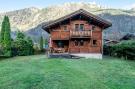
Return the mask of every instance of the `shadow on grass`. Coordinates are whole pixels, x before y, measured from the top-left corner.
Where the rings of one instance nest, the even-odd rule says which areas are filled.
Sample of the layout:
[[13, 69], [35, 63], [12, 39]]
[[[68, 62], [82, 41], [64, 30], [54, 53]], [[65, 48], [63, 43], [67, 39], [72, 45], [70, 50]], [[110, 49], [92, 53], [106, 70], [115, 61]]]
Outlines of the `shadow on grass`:
[[8, 57], [0, 55], [0, 61], [3, 60], [8, 59], [13, 57]]

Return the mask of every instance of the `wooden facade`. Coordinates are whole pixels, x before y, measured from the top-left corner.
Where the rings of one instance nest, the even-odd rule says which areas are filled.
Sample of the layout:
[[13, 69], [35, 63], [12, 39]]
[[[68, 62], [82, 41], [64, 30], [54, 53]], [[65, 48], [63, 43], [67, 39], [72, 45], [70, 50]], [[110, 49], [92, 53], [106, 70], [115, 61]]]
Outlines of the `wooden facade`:
[[79, 10], [61, 18], [51, 22], [52, 23], [44, 24], [43, 29], [50, 33], [50, 44], [51, 44], [50, 48], [50, 52], [53, 53], [101, 53], [102, 55], [102, 31], [107, 28], [111, 26], [111, 23], [96, 16], [82, 9], [80, 10]]

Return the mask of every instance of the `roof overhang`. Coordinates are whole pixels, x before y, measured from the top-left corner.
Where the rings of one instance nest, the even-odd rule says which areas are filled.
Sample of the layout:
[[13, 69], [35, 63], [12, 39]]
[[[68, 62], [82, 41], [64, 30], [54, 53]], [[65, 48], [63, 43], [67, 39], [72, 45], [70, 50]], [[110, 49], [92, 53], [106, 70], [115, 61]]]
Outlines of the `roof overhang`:
[[94, 15], [85, 10], [81, 9], [79, 10], [74, 12], [70, 14], [55, 20], [48, 23], [43, 24], [42, 28], [49, 33], [49, 28], [54, 25], [58, 24], [68, 19], [80, 14], [81, 15], [82, 15], [86, 16], [92, 20], [93, 20], [101, 24], [102, 24], [102, 28], [105, 29], [113, 25], [112, 24], [112, 23], [99, 17], [99, 16]]

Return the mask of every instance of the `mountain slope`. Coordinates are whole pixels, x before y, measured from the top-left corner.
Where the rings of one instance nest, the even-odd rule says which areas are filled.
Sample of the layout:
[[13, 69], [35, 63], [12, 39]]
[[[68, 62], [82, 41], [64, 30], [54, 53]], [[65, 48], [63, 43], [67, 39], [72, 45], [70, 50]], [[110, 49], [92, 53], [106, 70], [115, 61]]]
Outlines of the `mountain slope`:
[[[81, 8], [86, 10], [89, 11], [89, 12], [99, 16], [112, 22], [113, 26], [104, 32], [104, 37], [110, 39], [118, 39], [120, 38], [127, 33], [134, 33], [135, 35], [135, 11], [134, 9], [130, 10], [112, 9], [105, 8], [99, 5], [97, 5], [93, 3], [68, 3], [61, 5], [51, 6], [46, 8], [40, 9], [34, 7], [30, 8], [28, 8], [20, 10], [13, 11], [5, 13], [1, 13], [0, 16], [0, 24], [2, 20], [4, 16], [4, 15], [8, 15], [10, 19], [12, 28], [12, 31], [16, 31], [18, 30], [23, 31], [27, 34], [33, 37], [37, 38], [44, 34], [45, 34], [45, 38], [47, 35], [47, 33], [41, 29], [42, 24], [44, 22], [51, 21], [49, 20], [54, 20], [68, 14]], [[40, 23], [41, 25], [39, 25]]]

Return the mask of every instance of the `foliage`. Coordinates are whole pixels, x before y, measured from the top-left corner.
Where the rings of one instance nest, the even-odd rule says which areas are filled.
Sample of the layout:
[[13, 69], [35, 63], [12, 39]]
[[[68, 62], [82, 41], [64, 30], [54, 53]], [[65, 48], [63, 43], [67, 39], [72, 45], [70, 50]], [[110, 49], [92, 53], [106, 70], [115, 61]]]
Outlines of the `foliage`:
[[2, 22], [1, 32], [0, 43], [2, 44], [4, 40], [5, 27], [5, 23], [6, 17], [5, 15], [4, 18]]
[[124, 57], [126, 59], [135, 59], [135, 41], [131, 41], [133, 40], [129, 41], [124, 41], [119, 44], [116, 45], [112, 47], [112, 51], [113, 49], [112, 54], [113, 56], [122, 57]]
[[10, 57], [11, 55], [11, 37], [10, 32], [11, 34], [10, 24], [8, 16], [5, 16], [3, 22], [2, 21], [1, 35], [1, 44], [3, 48], [2, 52], [3, 50], [3, 55], [7, 57]]
[[43, 37], [41, 35], [40, 40], [40, 50], [43, 51]]
[[24, 39], [25, 37], [25, 36], [22, 32], [18, 31], [17, 35], [17, 39]]
[[17, 52], [16, 52], [18, 56], [24, 56], [29, 55], [29, 47], [28, 42], [24, 39], [16, 39], [13, 44], [14, 50], [16, 49]]
[[131, 40], [127, 41], [123, 41], [120, 43], [112, 46], [104, 47], [105, 48], [104, 50], [105, 54], [107, 51], [109, 55], [121, 58], [128, 59], [132, 59], [133, 60], [134, 59], [135, 61], [135, 41], [134, 40]]
[[4, 55], [3, 54], [3, 51], [1, 43], [0, 45], [0, 56]]
[[110, 51], [111, 47], [111, 46], [104, 45], [103, 50], [103, 54], [106, 55], [111, 55], [111, 49]]
[[32, 39], [29, 37], [28, 36], [27, 41], [28, 45], [29, 55], [33, 55], [34, 54], [34, 50], [33, 45], [34, 47]]
[[48, 46], [48, 40], [46, 39], [45, 38], [44, 42], [46, 49]]
[[34, 47], [34, 54], [37, 54], [35, 55], [40, 54], [42, 53], [39, 47], [39, 44], [34, 44], [33, 49]]
[[23, 56], [30, 55], [34, 54], [33, 43], [30, 37], [29, 36], [26, 40], [25, 37], [25, 36], [22, 32], [18, 32], [17, 37], [13, 43], [12, 45], [13, 47], [12, 46], [13, 50], [13, 55], [16, 56], [16, 55]]

